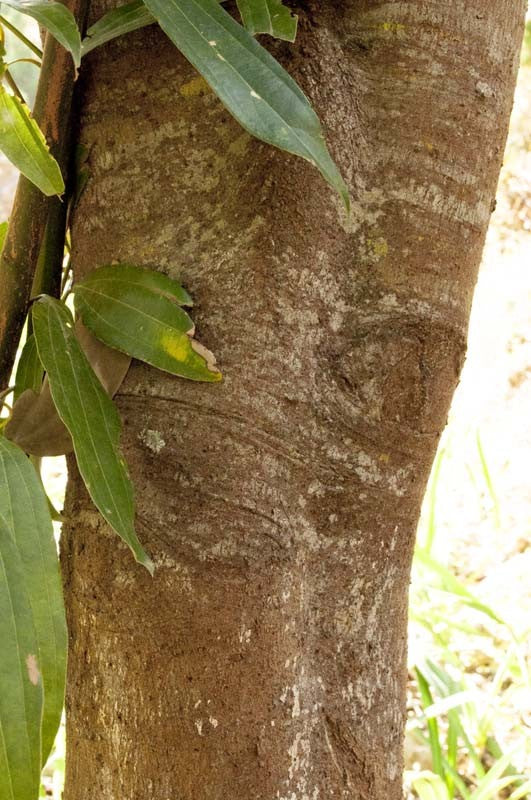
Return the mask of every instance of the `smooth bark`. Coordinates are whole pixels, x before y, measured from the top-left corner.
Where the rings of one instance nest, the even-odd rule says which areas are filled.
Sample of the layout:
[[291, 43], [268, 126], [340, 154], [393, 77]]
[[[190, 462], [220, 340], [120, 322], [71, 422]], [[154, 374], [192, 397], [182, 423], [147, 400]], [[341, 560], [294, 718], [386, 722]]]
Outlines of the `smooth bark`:
[[125, 424], [123, 446], [137, 489], [139, 534], [159, 567], [152, 581], [100, 520], [72, 467], [62, 552], [70, 631], [66, 800], [397, 800], [401, 797], [402, 743], [405, 708], [407, 598], [411, 556], [421, 499], [464, 356], [470, 303], [503, 153], [524, 17], [524, 0], [396, 1], [301, 3], [297, 45], [270, 45], [309, 95], [323, 119], [334, 154], [351, 187], [354, 210], [350, 222], [313, 167], [253, 140], [236, 124], [186, 62], [155, 28], [139, 32], [92, 55], [85, 73], [81, 142], [90, 149], [90, 179], [73, 217], [73, 259], [77, 277], [106, 262], [125, 261], [161, 269], [181, 280], [194, 296], [198, 338], [217, 354], [225, 382], [214, 387], [177, 380], [136, 363], [117, 398]]

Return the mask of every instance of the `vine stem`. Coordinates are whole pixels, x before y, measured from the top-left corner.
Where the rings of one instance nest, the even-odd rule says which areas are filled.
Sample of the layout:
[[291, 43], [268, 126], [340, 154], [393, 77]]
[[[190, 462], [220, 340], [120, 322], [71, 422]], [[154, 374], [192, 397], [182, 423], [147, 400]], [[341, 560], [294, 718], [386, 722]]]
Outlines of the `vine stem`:
[[0, 22], [3, 26], [9, 30], [22, 42], [36, 55], [42, 60], [43, 54], [42, 50], [29, 39], [14, 25], [6, 18], [2, 15], [0, 15]]
[[40, 69], [42, 65], [41, 61], [31, 58], [17, 58], [7, 63], [6, 65], [8, 68], [15, 64], [24, 63], [29, 63], [35, 66]]
[[18, 86], [9, 70], [10, 69], [6, 69], [4, 73], [4, 77], [13, 92], [18, 98], [21, 102], [25, 103], [26, 102]]
[[[21, 175], [18, 183], [3, 250], [0, 259], [0, 391], [8, 385], [28, 307], [38, 259], [51, 209], [57, 204], [64, 205], [58, 197], [45, 197], [37, 187]], [[33, 112], [34, 117], [44, 134], [65, 178], [69, 159], [71, 131], [70, 118], [76, 73], [70, 54], [48, 33], [46, 37], [41, 70]], [[69, 0], [65, 4], [73, 12], [79, 27], [83, 29], [89, 0]], [[60, 244], [61, 254], [64, 241], [64, 230]]]

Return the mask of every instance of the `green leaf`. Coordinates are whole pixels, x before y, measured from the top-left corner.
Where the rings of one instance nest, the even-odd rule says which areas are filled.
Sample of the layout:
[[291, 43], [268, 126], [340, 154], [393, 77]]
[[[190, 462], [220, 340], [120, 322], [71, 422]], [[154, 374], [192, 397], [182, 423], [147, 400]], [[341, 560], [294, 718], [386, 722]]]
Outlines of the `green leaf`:
[[326, 147], [319, 120], [307, 99], [295, 82], [272, 56], [214, 0], [145, 0], [146, 5], [169, 37], [207, 81], [227, 108], [248, 132], [270, 144], [305, 158], [317, 167], [325, 179], [339, 192], [348, 210], [349, 206], [348, 190]]
[[416, 546], [414, 555], [415, 563], [429, 570], [440, 579], [441, 587], [443, 591], [453, 594], [468, 606], [489, 617], [494, 621], [502, 625], [507, 625], [495, 612], [492, 608], [479, 600], [457, 579], [453, 573], [431, 556], [423, 547]]
[[297, 30], [297, 16], [292, 14], [291, 10], [284, 5], [281, 0], [236, 0], [245, 28], [253, 35], [264, 33], [291, 42], [295, 41]]
[[191, 319], [179, 306], [192, 304], [190, 297], [180, 285], [166, 276], [158, 272], [124, 264], [105, 266], [96, 270], [80, 283], [74, 286], [75, 306], [85, 325], [104, 343], [163, 370], [192, 380], [214, 382], [221, 380], [221, 374], [213, 368], [214, 360], [211, 354], [191, 339], [194, 329]]
[[412, 781], [413, 787], [421, 800], [451, 800], [444, 782], [440, 776], [428, 771], [424, 771], [419, 773]]
[[531, 780], [527, 780], [521, 785], [510, 795], [509, 800], [525, 800], [531, 793]]
[[0, 253], [2, 251], [8, 227], [8, 223], [9, 222], [5, 221], [1, 223], [0, 224]]
[[63, 3], [52, 0], [2, 0], [3, 4], [12, 8], [21, 13], [31, 17], [50, 32], [61, 45], [72, 54], [76, 68], [80, 66], [81, 52], [81, 36], [75, 18], [72, 13]]
[[11, 95], [4, 89], [0, 87], [0, 149], [17, 169], [21, 172], [47, 196], [64, 193], [64, 184], [58, 164], [50, 153], [43, 135], [34, 119], [30, 115], [28, 108], [16, 97]]
[[35, 800], [39, 790], [41, 763], [41, 717], [43, 705], [43, 688], [39, 669], [37, 641], [21, 558], [6, 521], [0, 515], [0, 639], [2, 648], [0, 678], [0, 800]]
[[[436, 773], [442, 778], [444, 778], [444, 771], [442, 763], [442, 755], [441, 742], [439, 732], [439, 728], [437, 720], [432, 718], [427, 718], [426, 721], [428, 729], [430, 748], [432, 756], [433, 767]], [[417, 666], [415, 670], [419, 692], [422, 702], [423, 710], [432, 706], [434, 702], [428, 682], [421, 669]]]
[[64, 304], [49, 296], [42, 296], [34, 303], [32, 311], [34, 330], [40, 358], [47, 372], [52, 396], [58, 412], [71, 435], [79, 469], [91, 498], [105, 519], [131, 549], [137, 561], [142, 564], [152, 573], [154, 566], [139, 543], [134, 527], [134, 502], [132, 485], [123, 459], [119, 451], [121, 423], [117, 410], [101, 385], [86, 358], [74, 333], [74, 325], [71, 313]]
[[[462, 690], [462, 682], [455, 680], [446, 670], [429, 659], [426, 659], [422, 665], [422, 672], [426, 680], [444, 697]], [[481, 758], [481, 754], [468, 734], [460, 716], [462, 708], [458, 707], [448, 711], [448, 725], [454, 729], [453, 736], [462, 739], [467, 749], [470, 760], [473, 764], [477, 775], [480, 779], [484, 776], [485, 772]], [[474, 707], [472, 703], [466, 704], [468, 712], [473, 712]]]
[[[14, 403], [11, 415], [4, 429], [4, 436], [21, 447], [24, 451], [37, 457], [54, 456], [70, 453], [73, 449], [71, 436], [59, 416], [50, 391], [49, 381], [46, 377], [38, 394], [31, 389], [24, 390]], [[112, 398], [119, 388], [128, 370], [131, 358], [116, 350], [110, 348], [94, 337], [78, 318], [75, 325], [74, 332], [88, 361], [107, 394]]]
[[87, 30], [87, 34], [82, 43], [81, 55], [84, 56], [93, 49], [115, 38], [154, 23], [155, 19], [141, 0], [132, 0], [134, 1], [110, 11], [106, 14]]
[[495, 762], [488, 772], [484, 776], [480, 781], [476, 789], [471, 796], [471, 800], [490, 800], [491, 798], [498, 797], [498, 793], [504, 788], [514, 783], [523, 777], [519, 774], [506, 776], [504, 774], [509, 766], [514, 755], [514, 750], [507, 753]]
[[66, 663], [67, 635], [62, 591], [55, 540], [47, 500], [40, 481], [30, 461], [18, 447], [0, 436], [0, 512], [8, 526], [19, 553], [26, 591], [31, 609], [37, 640], [36, 654], [42, 676], [44, 691], [44, 710], [42, 720], [42, 764], [46, 761], [52, 747], [59, 724], [63, 707]]
[[36, 394], [39, 394], [43, 379], [43, 367], [40, 361], [37, 349], [34, 335], [32, 333], [27, 339], [24, 345], [18, 364], [16, 372], [13, 402], [15, 403], [19, 397], [25, 390], [30, 389]]

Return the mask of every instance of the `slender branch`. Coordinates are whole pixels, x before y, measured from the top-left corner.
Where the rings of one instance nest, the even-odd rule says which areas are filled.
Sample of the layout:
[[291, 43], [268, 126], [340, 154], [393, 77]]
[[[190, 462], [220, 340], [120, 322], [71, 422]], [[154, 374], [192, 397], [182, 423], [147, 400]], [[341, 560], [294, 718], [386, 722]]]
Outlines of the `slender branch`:
[[16, 96], [24, 103], [26, 102], [18, 86], [8, 68], [4, 71], [4, 76], [8, 84]]
[[7, 408], [10, 413], [12, 407], [6, 402], [6, 398], [14, 391], [15, 386], [9, 386], [0, 393], [0, 415], [4, 408]]
[[42, 50], [29, 39], [15, 26], [6, 18], [2, 15], [0, 15], [0, 22], [3, 26], [9, 30], [32, 51], [36, 55], [42, 60], [43, 54]]
[[40, 69], [42, 64], [39, 60], [27, 57], [29, 58], [18, 58], [11, 61], [6, 64], [8, 68], [15, 64], [22, 63], [29, 63], [35, 66]]
[[15, 387], [13, 386], [9, 386], [1, 392], [0, 393], [0, 400], [2, 400], [6, 397], [13, 391]]
[[[50, 210], [54, 202], [61, 202], [56, 198], [47, 198], [24, 176], [20, 175], [0, 263], [0, 391], [8, 384], [28, 306], [38, 258]], [[69, 160], [70, 142], [70, 117], [75, 76], [74, 66], [70, 54], [48, 33], [45, 42], [42, 66], [33, 112], [34, 117], [41, 128], [64, 175]], [[69, 0], [66, 4], [76, 17], [78, 24], [82, 30], [89, 0]]]
[[57, 198], [52, 198], [44, 237], [32, 287], [31, 296], [34, 297], [44, 293], [59, 298], [61, 293], [61, 285], [67, 213], [67, 203], [61, 201]]

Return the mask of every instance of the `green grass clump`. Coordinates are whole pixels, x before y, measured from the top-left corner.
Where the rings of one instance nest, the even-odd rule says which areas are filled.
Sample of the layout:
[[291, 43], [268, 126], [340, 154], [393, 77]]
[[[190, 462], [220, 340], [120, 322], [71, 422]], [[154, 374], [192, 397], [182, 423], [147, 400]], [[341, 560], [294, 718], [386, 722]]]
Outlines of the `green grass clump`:
[[[523, 773], [531, 750], [531, 732], [525, 723], [525, 714], [516, 712], [520, 698], [529, 693], [531, 678], [525, 652], [528, 631], [516, 633], [497, 610], [495, 601], [488, 603], [475, 594], [473, 583], [464, 579], [433, 553], [438, 531], [436, 516], [439, 481], [444, 470], [445, 449], [441, 447], [433, 469], [415, 555], [410, 603], [411, 656], [406, 749], [406, 786], [408, 797], [423, 800], [487, 800], [531, 798], [531, 777]], [[475, 438], [477, 471], [471, 477], [476, 484], [483, 482], [485, 496], [489, 498], [492, 527], [500, 530], [500, 508], [493, 479], [481, 440], [478, 434]]]

